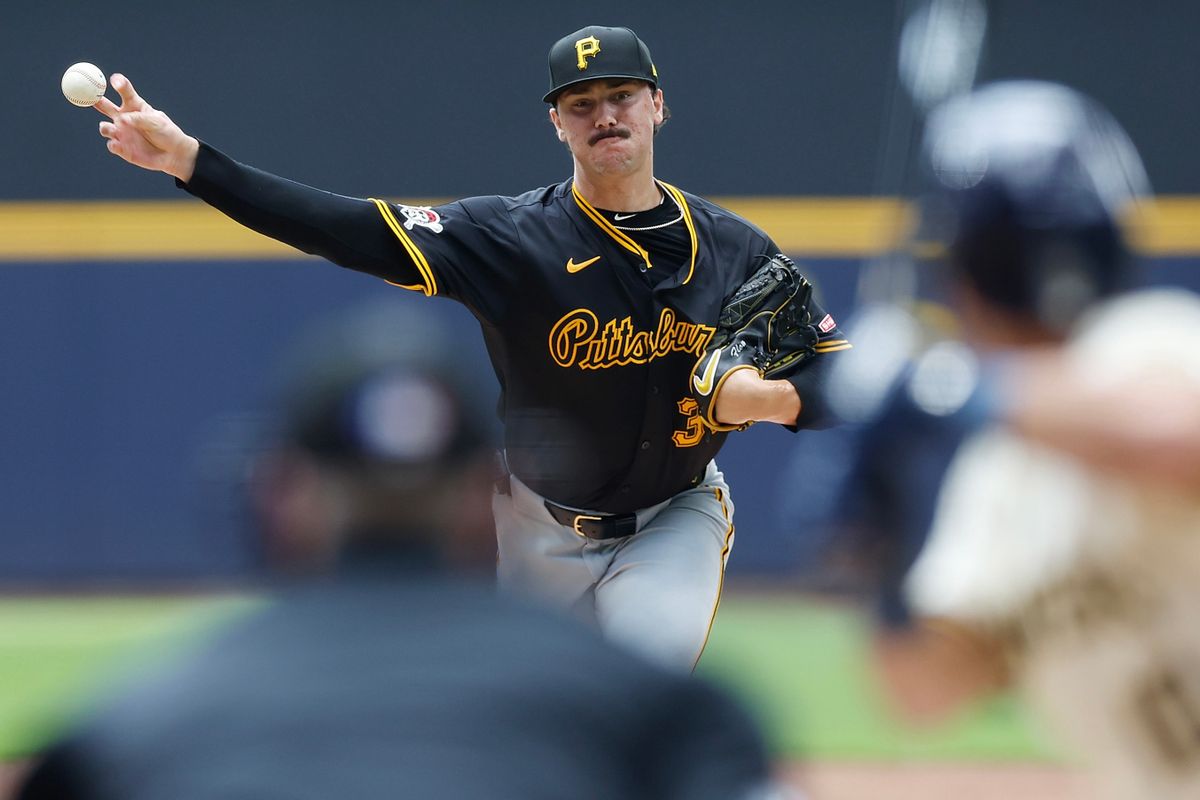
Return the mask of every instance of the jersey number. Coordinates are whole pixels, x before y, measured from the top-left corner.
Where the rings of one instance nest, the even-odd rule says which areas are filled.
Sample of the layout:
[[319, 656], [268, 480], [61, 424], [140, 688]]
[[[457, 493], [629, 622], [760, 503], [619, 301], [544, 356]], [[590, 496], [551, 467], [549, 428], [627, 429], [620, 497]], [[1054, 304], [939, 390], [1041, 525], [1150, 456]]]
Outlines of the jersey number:
[[698, 402], [693, 398], [687, 397], [677, 402], [678, 412], [685, 417], [686, 429], [673, 432], [672, 439], [677, 447], [682, 448], [695, 446], [704, 438], [705, 430], [703, 423], [698, 414]]
[[1177, 770], [1194, 769], [1200, 762], [1200, 689], [1195, 678], [1167, 668], [1158, 668], [1148, 674], [1134, 694], [1135, 709], [1143, 727], [1156, 752], [1167, 766]]

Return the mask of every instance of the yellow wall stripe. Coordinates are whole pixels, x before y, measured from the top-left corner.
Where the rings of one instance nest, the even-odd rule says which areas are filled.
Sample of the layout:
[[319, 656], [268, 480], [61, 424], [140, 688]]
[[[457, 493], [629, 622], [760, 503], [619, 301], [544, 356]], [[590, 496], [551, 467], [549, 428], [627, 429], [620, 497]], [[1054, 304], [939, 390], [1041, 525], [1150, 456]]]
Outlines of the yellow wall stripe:
[[[0, 202], [0, 262], [63, 261], [296, 260], [309, 256], [244, 228], [194, 199], [159, 201]], [[904, 238], [914, 217], [906, 204], [889, 198], [729, 197], [714, 200], [763, 228], [784, 250], [797, 256], [859, 258], [882, 254]], [[1140, 251], [1149, 256], [1200, 256], [1200, 196], [1162, 196], [1130, 219], [1133, 240]], [[437, 205], [445, 201], [425, 199], [405, 201], [415, 205]]]
[[0, 259], [7, 261], [45, 260], [72, 261], [88, 260], [287, 259], [308, 258], [305, 254], [246, 229], [198, 201], [175, 200], [156, 202], [78, 202], [0, 203]]

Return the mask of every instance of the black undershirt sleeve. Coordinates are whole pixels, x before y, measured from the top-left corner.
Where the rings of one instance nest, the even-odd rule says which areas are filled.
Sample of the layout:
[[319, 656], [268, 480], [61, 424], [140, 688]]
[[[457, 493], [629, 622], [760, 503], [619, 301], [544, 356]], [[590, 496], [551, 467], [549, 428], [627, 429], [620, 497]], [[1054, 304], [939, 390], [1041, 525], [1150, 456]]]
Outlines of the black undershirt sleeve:
[[840, 420], [830, 408], [827, 397], [829, 377], [838, 357], [838, 353], [819, 355], [809, 363], [802, 366], [797, 373], [786, 378], [795, 388], [801, 400], [801, 411], [794, 426], [785, 426], [792, 430], [827, 428], [839, 424]]
[[178, 186], [245, 226], [267, 236], [344, 267], [364, 272], [393, 281], [419, 284], [424, 279], [403, 253], [395, 236], [384, 223], [376, 205], [369, 200], [346, 197], [310, 187], [237, 162], [202, 141], [192, 177], [186, 184], [176, 180]]

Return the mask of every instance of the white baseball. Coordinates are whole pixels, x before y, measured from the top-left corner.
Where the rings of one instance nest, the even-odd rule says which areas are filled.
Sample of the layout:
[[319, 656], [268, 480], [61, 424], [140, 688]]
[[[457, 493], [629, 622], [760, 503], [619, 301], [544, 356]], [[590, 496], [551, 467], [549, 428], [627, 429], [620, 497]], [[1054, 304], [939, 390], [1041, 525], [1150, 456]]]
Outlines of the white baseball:
[[64, 95], [69, 102], [80, 107], [91, 107], [103, 96], [107, 86], [105, 75], [100, 69], [91, 63], [81, 62], [68, 67], [61, 80], [61, 88]]

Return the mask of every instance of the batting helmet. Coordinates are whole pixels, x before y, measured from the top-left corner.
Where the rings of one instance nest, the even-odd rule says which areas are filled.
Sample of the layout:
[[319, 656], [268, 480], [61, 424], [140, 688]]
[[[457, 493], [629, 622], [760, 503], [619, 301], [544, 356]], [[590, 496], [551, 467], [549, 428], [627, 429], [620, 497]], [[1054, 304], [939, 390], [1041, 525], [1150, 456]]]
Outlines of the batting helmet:
[[1118, 219], [1136, 197], [1149, 193], [1148, 180], [1133, 144], [1117, 122], [1097, 103], [1064, 86], [1034, 81], [996, 83], [942, 104], [929, 116], [924, 143], [924, 161], [933, 185], [922, 204], [922, 235], [943, 245], [946, 263], [992, 305], [1033, 317], [1051, 329], [1064, 329], [1091, 303], [1122, 288], [1128, 281], [1128, 252]]

